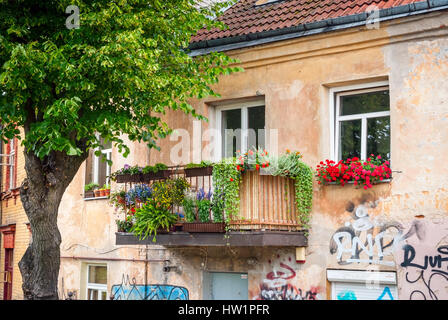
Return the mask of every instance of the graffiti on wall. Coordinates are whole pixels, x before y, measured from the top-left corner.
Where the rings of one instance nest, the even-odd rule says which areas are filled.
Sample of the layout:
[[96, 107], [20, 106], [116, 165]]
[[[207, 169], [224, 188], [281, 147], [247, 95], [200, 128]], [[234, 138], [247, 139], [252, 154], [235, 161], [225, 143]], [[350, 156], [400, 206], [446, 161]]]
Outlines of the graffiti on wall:
[[123, 275], [122, 282], [121, 284], [112, 286], [110, 295], [112, 300], [189, 300], [189, 293], [186, 288], [178, 286], [157, 284], [141, 285], [137, 285], [134, 277], [130, 282], [129, 276]]
[[401, 250], [397, 252], [397, 260], [402, 271], [404, 279], [402, 282], [402, 295], [404, 299], [412, 300], [416, 299], [429, 300], [448, 299], [448, 241], [445, 240], [447, 237], [448, 226], [433, 224], [429, 226], [424, 222], [420, 220], [414, 220], [405, 236], [406, 242], [402, 245]]
[[[255, 300], [316, 300], [320, 299], [318, 294], [320, 288], [316, 287], [312, 287], [308, 290], [304, 290], [296, 286], [291, 282], [296, 276], [296, 272], [291, 266], [293, 258], [289, 257], [288, 262], [282, 261], [272, 262], [270, 259], [269, 263], [272, 267], [261, 282], [259, 286], [259, 292], [252, 298]], [[278, 260], [281, 255], [277, 255]]]
[[395, 262], [391, 259], [384, 259], [393, 256], [393, 251], [398, 243], [402, 240], [402, 232], [403, 228], [401, 224], [394, 221], [380, 221], [369, 216], [369, 211], [377, 207], [378, 203], [371, 195], [364, 195], [356, 206], [351, 200], [346, 206], [346, 210], [351, 213], [352, 220], [336, 230], [330, 241], [330, 253], [336, 256], [338, 264], [343, 265], [354, 263], [363, 263], [394, 266]]

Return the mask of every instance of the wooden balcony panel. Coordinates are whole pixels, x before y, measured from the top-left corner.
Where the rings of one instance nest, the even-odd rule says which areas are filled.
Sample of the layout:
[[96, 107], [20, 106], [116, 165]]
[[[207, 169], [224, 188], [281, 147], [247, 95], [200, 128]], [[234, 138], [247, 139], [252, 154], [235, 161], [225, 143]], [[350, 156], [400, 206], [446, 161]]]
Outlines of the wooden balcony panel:
[[255, 230], [264, 229], [269, 230], [292, 231], [301, 230], [301, 226], [298, 220], [295, 205], [295, 189], [293, 179], [277, 176], [263, 175], [256, 171], [249, 171], [243, 174], [240, 189], [240, 207], [239, 216], [232, 219], [231, 226], [231, 230]]

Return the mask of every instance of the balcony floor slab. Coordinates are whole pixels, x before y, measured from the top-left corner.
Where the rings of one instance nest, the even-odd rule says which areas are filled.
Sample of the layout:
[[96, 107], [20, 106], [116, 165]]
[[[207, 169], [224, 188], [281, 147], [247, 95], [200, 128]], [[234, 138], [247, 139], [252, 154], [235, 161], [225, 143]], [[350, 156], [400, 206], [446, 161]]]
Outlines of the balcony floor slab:
[[277, 247], [300, 247], [307, 246], [307, 238], [302, 231], [298, 232], [278, 231], [248, 231], [244, 232], [236, 231], [232, 231], [225, 233], [199, 233], [177, 232], [172, 232], [165, 234], [157, 234], [155, 243], [152, 241], [154, 237], [150, 236], [143, 240], [132, 234], [116, 232], [116, 245], [159, 245], [167, 247], [183, 247], [187, 246], [208, 247], [221, 247], [225, 246], [238, 247], [264, 247], [268, 246]]

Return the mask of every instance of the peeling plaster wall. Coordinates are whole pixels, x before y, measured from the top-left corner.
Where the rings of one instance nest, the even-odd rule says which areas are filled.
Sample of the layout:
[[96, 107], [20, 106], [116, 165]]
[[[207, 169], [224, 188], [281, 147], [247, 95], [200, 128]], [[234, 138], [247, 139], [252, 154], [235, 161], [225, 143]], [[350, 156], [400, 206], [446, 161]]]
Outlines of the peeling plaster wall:
[[[399, 299], [409, 299], [413, 291], [405, 276], [412, 266], [403, 267], [404, 244], [411, 243], [417, 251], [416, 259], [437, 255], [447, 231], [445, 226], [448, 210], [448, 194], [445, 186], [448, 181], [448, 167], [444, 164], [448, 151], [448, 36], [445, 13], [435, 13], [381, 24], [381, 29], [356, 28], [234, 51], [230, 55], [240, 59], [245, 72], [223, 77], [215, 89], [223, 97], [218, 101], [232, 101], [263, 96], [266, 104], [266, 127], [279, 129], [279, 152], [288, 149], [301, 151], [305, 162], [314, 167], [320, 161], [330, 157], [329, 89], [338, 86], [384, 80], [389, 80], [391, 104], [391, 141], [393, 181], [376, 185], [367, 192], [352, 185], [319, 187], [315, 184], [310, 236], [304, 265], [296, 262], [294, 249], [278, 248], [219, 248], [185, 248], [169, 249], [153, 246], [115, 246], [115, 219], [119, 217], [104, 200], [84, 201], [80, 195], [84, 181], [83, 166], [64, 196], [61, 206], [59, 223], [63, 239], [60, 289], [80, 290], [82, 264], [90, 261], [108, 264], [108, 292], [124, 287], [137, 289], [140, 295], [145, 286], [165, 298], [169, 292], [175, 292], [175, 296], [202, 299], [203, 271], [237, 272], [248, 273], [250, 299], [267, 298], [330, 299], [330, 284], [326, 278], [326, 269], [398, 271]], [[135, 144], [136, 151], [124, 160], [113, 150], [114, 171], [125, 164], [170, 163], [170, 149], [183, 141], [161, 140], [162, 151], [148, 153], [142, 145]], [[192, 135], [194, 126], [191, 117], [168, 111], [165, 119], [172, 128], [180, 128]], [[439, 235], [424, 245], [416, 243], [420, 238], [408, 236], [414, 221], [424, 221], [430, 233]], [[191, 102], [204, 116], [213, 116], [213, 108], [208, 106], [218, 99], [208, 99]], [[209, 154], [194, 154], [192, 144], [185, 146], [187, 162], [208, 159]], [[149, 259], [147, 266], [142, 261], [95, 261], [94, 258], [111, 259], [145, 259]], [[164, 272], [162, 267], [168, 264], [180, 266], [180, 272]], [[420, 285], [417, 290], [422, 291], [426, 298], [433, 298], [431, 290]], [[448, 291], [438, 288], [438, 298], [448, 298]], [[201, 135], [212, 125], [212, 121], [200, 125]], [[89, 257], [93, 260], [74, 259], [69, 257]], [[417, 292], [412, 298], [423, 297]]]

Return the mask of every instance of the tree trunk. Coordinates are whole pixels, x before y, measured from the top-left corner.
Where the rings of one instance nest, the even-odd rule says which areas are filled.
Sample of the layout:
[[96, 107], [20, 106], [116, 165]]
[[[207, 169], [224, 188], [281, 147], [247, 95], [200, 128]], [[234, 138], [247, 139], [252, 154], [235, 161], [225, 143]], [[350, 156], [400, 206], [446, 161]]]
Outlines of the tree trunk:
[[32, 240], [24, 255], [19, 263], [23, 281], [22, 289], [26, 300], [58, 300], [58, 292], [57, 288], [60, 263], [60, 250], [61, 236], [57, 224], [58, 210], [61, 199], [67, 187], [74, 177], [80, 166], [87, 156], [87, 151], [81, 156], [69, 156], [60, 152], [53, 152], [44, 159], [40, 159], [32, 153], [25, 150], [25, 168], [27, 175], [21, 186], [20, 193], [22, 204], [29, 219], [32, 235]]

